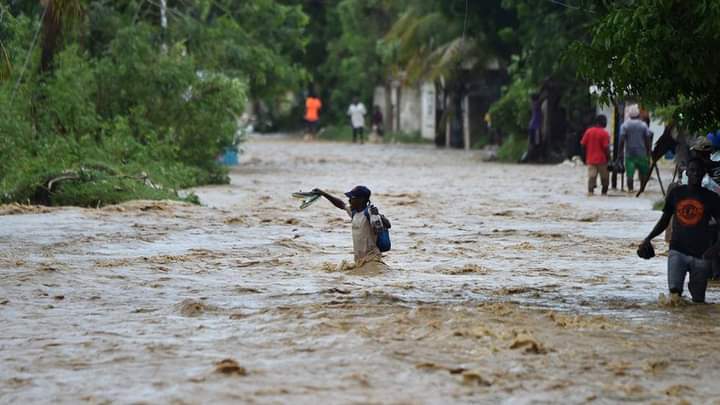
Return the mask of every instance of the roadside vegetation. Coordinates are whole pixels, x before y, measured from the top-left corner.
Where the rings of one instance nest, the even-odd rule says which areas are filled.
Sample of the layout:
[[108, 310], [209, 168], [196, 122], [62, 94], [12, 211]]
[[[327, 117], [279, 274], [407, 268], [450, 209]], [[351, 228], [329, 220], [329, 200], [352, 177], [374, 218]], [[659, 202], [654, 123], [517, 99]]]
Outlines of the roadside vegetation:
[[[10, 0], [0, 5], [0, 203], [15, 202], [95, 206], [137, 198], [179, 198], [177, 190], [204, 184], [228, 182], [227, 170], [216, 161], [220, 154], [244, 141], [237, 120], [251, 106], [257, 130], [290, 130], [302, 128], [303, 99], [313, 89], [323, 100], [321, 139], [352, 140], [345, 110], [355, 95], [370, 109], [375, 86], [416, 85], [422, 81], [435, 82], [441, 109], [435, 144], [445, 145], [445, 125], [450, 123], [452, 134], [459, 133], [461, 101], [471, 93], [487, 92], [487, 128], [472, 133], [473, 148], [499, 144], [498, 159], [516, 162], [525, 147], [531, 94], [545, 90], [556, 104], [552, 110], [563, 116], [570, 145], [589, 123], [594, 112], [589, 86], [596, 84], [603, 102], [614, 103], [630, 98], [667, 115], [677, 126], [700, 133], [720, 127], [719, 88], [713, 56], [706, 51], [719, 42], [720, 9], [714, 1], [642, 0], [614, 3], [580, 0], [568, 7], [562, 2], [523, 0], [495, 0], [482, 2], [417, 0], [345, 0], [331, 1], [283, 0], [204, 0], [161, 3], [129, 0]], [[426, 143], [418, 135], [387, 131], [384, 142]], [[493, 69], [478, 61], [493, 61]], [[685, 26], [698, 27], [688, 34]]]
[[[156, 7], [147, 2], [54, 0], [45, 9], [36, 1], [14, 1], [0, 6], [0, 174], [0, 201], [55, 205], [99, 206], [137, 198], [180, 199], [178, 189], [205, 184], [228, 182], [227, 170], [215, 160], [219, 154], [243, 141], [237, 123], [250, 97], [270, 99], [290, 88], [297, 87], [305, 71], [289, 59], [291, 54], [302, 50], [301, 33], [308, 19], [298, 8], [270, 2], [229, 7], [233, 1], [200, 2], [168, 9], [169, 28], [162, 28]], [[198, 201], [192, 194], [185, 200]]]

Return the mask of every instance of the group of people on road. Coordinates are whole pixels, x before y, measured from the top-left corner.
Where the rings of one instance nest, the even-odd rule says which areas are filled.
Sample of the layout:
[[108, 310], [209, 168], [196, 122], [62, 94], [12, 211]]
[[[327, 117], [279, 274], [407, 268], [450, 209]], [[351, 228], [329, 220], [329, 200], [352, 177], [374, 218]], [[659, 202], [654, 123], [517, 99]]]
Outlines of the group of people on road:
[[[714, 172], [720, 175], [720, 164], [710, 159], [711, 144], [719, 134], [709, 134], [707, 138], [698, 139], [692, 155], [685, 165], [686, 181], [672, 185], [665, 199], [662, 215], [653, 229], [639, 245], [637, 253], [641, 258], [650, 259], [655, 255], [651, 241], [663, 232], [669, 232], [669, 250], [667, 266], [667, 277], [670, 302], [679, 302], [687, 274], [689, 279], [688, 286], [692, 301], [699, 303], [705, 302], [705, 295], [709, 278], [720, 278], [720, 195], [703, 186], [703, 179], [709, 174], [711, 184]], [[641, 182], [646, 181], [650, 173], [653, 135], [649, 128], [649, 116], [643, 117], [637, 105], [631, 105], [629, 109], [629, 119], [622, 124], [618, 141], [618, 157], [613, 164], [625, 170], [628, 192], [634, 192], [634, 176], [637, 171]], [[597, 176], [601, 178], [602, 194], [607, 195], [609, 185], [610, 135], [606, 130], [607, 118], [599, 114], [591, 128], [587, 129], [581, 140], [588, 169], [587, 192], [592, 195], [597, 185]], [[720, 137], [716, 142], [720, 148]]]
[[[629, 119], [622, 124], [618, 141], [618, 155], [613, 164], [617, 168], [625, 172], [628, 192], [634, 192], [634, 176], [637, 171], [641, 182], [650, 175], [650, 167], [649, 158], [651, 154], [653, 135], [649, 128], [649, 116], [642, 119], [640, 110], [637, 105], [631, 105], [629, 109]], [[580, 142], [584, 150], [586, 164], [588, 168], [588, 194], [592, 196], [597, 185], [597, 178], [600, 177], [602, 189], [601, 194], [606, 196], [609, 186], [609, 165], [611, 161], [610, 146], [610, 136], [606, 129], [607, 125], [607, 118], [603, 115], [598, 115], [594, 121], [594, 125], [586, 130]]]
[[[368, 112], [364, 104], [360, 101], [358, 97], [353, 97], [352, 102], [349, 106], [346, 113], [349, 118], [352, 131], [352, 139], [353, 143], [364, 143], [365, 127], [365, 118]], [[306, 132], [314, 139], [317, 135], [319, 120], [319, 113], [322, 107], [322, 102], [314, 93], [310, 93], [305, 102], [305, 112], [304, 119], [306, 123]], [[371, 122], [374, 133], [381, 137], [384, 135], [383, 124], [384, 118], [381, 109], [375, 104], [371, 118]]]
[[[696, 154], [686, 163], [686, 181], [674, 185], [667, 194], [660, 219], [637, 249], [637, 255], [648, 260], [655, 255], [652, 240], [670, 227], [669, 250], [667, 266], [667, 279], [671, 302], [678, 301], [682, 295], [686, 276], [689, 275], [688, 289], [693, 302], [704, 303], [708, 281], [713, 275], [713, 269], [720, 277], [720, 241], [718, 228], [720, 224], [720, 195], [703, 186], [705, 175], [715, 173], [720, 177], [720, 162], [713, 164], [709, 154], [702, 153]], [[346, 193], [348, 203], [319, 189], [313, 191], [347, 213], [352, 220], [352, 235], [355, 264], [358, 268], [371, 267], [376, 270], [382, 270], [387, 268], [382, 258], [382, 250], [379, 236], [390, 228], [390, 224], [370, 203], [371, 192], [367, 187], [358, 186]], [[642, 117], [640, 109], [636, 106], [629, 106], [629, 119], [624, 122], [620, 129], [617, 159], [611, 163], [617, 167], [624, 167], [628, 191], [634, 191], [634, 176], [637, 171], [641, 181], [650, 175], [650, 161], [653, 135], [649, 128], [649, 117]], [[609, 186], [610, 136], [607, 130], [607, 117], [598, 114], [592, 127], [586, 130], [580, 142], [584, 150], [588, 172], [587, 192], [592, 195], [597, 185], [597, 176], [601, 181], [601, 193], [606, 196]], [[364, 105], [355, 97], [347, 111], [353, 131], [353, 142], [363, 142], [366, 110]], [[322, 105], [318, 99], [310, 97], [305, 104], [309, 131], [317, 128], [318, 112]], [[707, 144], [717, 143], [720, 150], [720, 130]]]

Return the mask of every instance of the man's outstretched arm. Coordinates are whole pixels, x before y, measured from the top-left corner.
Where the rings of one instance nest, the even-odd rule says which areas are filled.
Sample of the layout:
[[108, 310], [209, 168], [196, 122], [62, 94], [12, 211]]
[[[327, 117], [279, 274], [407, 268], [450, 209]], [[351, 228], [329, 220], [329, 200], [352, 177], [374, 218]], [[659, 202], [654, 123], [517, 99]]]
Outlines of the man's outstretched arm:
[[344, 201], [320, 189], [315, 189], [311, 191], [316, 192], [329, 201], [336, 207], [339, 209], [346, 211], [347, 210], [346, 205]]

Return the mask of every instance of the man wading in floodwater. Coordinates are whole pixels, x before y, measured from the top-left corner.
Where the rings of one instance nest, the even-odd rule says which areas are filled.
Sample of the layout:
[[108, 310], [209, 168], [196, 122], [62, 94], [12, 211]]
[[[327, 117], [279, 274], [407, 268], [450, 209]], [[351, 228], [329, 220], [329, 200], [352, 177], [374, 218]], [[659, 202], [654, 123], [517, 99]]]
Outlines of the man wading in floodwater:
[[638, 255], [647, 259], [655, 255], [650, 241], [666, 229], [672, 217], [673, 222], [668, 261], [668, 283], [671, 303], [676, 301], [682, 296], [685, 274], [689, 273], [688, 289], [694, 302], [701, 303], [705, 302], [705, 295], [708, 279], [711, 275], [711, 259], [718, 256], [720, 252], [720, 242], [713, 244], [714, 236], [709, 224], [710, 218], [714, 217], [716, 221], [720, 221], [720, 196], [702, 187], [701, 182], [707, 170], [700, 159], [691, 159], [688, 164], [687, 170], [688, 184], [675, 187], [667, 196], [662, 216], [651, 232], [638, 248]]
[[324, 197], [336, 207], [348, 213], [352, 220], [352, 233], [355, 268], [370, 271], [377, 271], [386, 270], [387, 266], [382, 260], [382, 254], [378, 244], [378, 233], [371, 222], [371, 216], [377, 215], [382, 222], [380, 226], [390, 230], [391, 224], [385, 217], [378, 214], [377, 209], [370, 204], [371, 191], [367, 187], [361, 186], [356, 186], [350, 191], [344, 194], [349, 198], [349, 207], [342, 200], [319, 189], [314, 189], [313, 192], [319, 194]]

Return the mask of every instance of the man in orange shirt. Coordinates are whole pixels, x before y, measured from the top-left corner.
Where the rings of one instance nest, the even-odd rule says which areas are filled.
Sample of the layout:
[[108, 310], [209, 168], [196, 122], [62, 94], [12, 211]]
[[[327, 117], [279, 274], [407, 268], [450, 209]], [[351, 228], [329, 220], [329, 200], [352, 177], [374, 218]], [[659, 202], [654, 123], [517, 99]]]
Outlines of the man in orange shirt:
[[608, 132], [604, 129], [607, 125], [607, 119], [603, 114], [596, 117], [594, 126], [586, 130], [580, 142], [586, 154], [586, 164], [588, 167], [588, 195], [593, 195], [596, 186], [598, 173], [600, 175], [602, 187], [602, 195], [607, 195], [609, 180], [608, 163], [610, 154], [609, 147], [610, 138]]
[[317, 98], [312, 92], [306, 100], [305, 105], [306, 109], [305, 118], [308, 133], [314, 138], [316, 136], [319, 119], [319, 111], [322, 107], [322, 104], [319, 98]]

